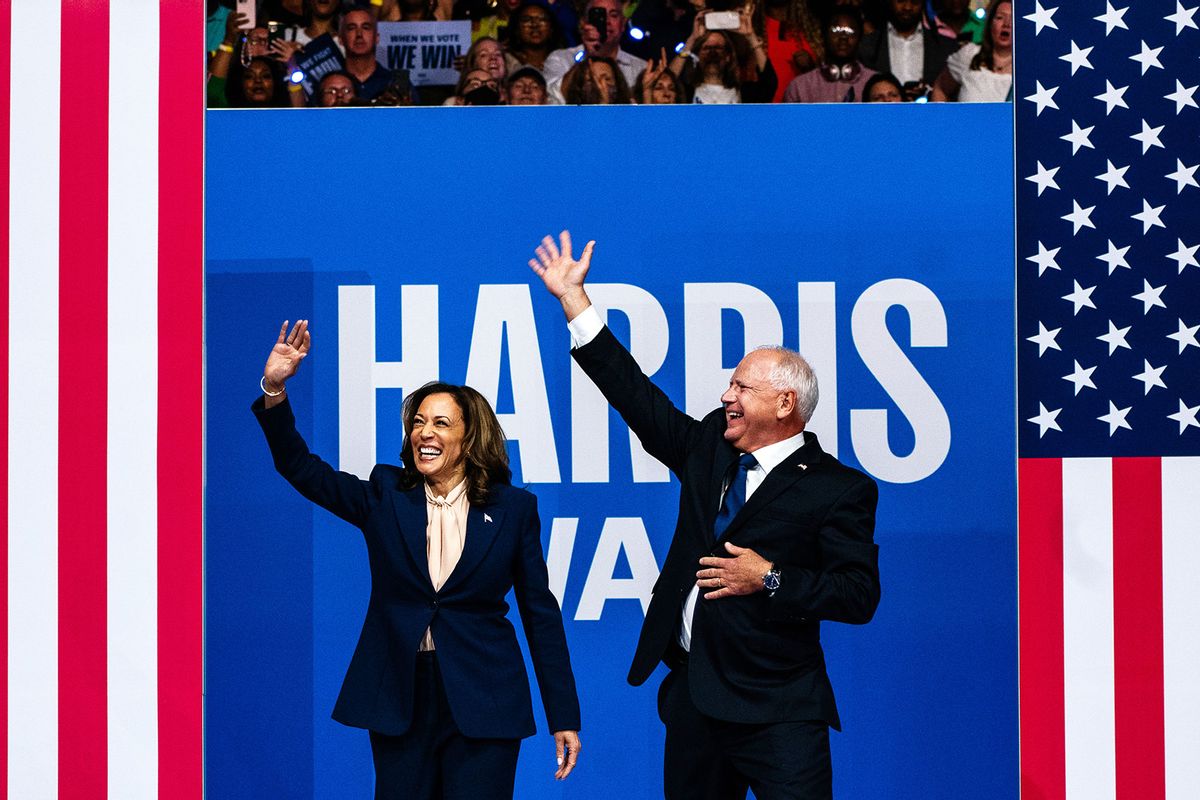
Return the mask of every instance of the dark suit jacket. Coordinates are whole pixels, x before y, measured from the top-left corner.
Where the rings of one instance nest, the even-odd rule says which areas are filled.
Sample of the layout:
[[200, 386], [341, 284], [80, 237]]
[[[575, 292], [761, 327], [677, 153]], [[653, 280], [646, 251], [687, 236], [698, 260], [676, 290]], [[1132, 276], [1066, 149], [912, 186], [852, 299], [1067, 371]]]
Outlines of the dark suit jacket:
[[251, 406], [266, 436], [277, 470], [304, 496], [362, 530], [366, 543], [373, 585], [363, 628], [332, 716], [339, 722], [390, 735], [405, 733], [411, 723], [417, 650], [426, 628], [431, 628], [450, 709], [458, 728], [467, 736], [485, 738], [523, 738], [535, 733], [528, 678], [513, 627], [506, 618], [506, 593], [514, 589], [551, 731], [580, 729], [580, 711], [558, 603], [549, 589], [535, 496], [508, 485], [494, 485], [487, 505], [470, 507], [463, 556], [439, 592], [432, 589], [426, 551], [426, 503], [423, 485], [407, 491], [400, 488], [400, 468], [377, 464], [367, 481], [335, 469], [310, 452], [297, 430], [289, 402], [267, 410], [261, 397]]
[[[928, 29], [922, 29], [921, 34], [924, 42], [922, 76], [925, 83], [931, 86], [943, 69], [949, 56], [959, 48], [958, 42]], [[886, 25], [863, 38], [859, 46], [859, 57], [864, 65], [878, 72], [894, 72], [891, 66]]]
[[[782, 570], [782, 586], [773, 597], [764, 592], [709, 601], [698, 598], [693, 622], [688, 674], [691, 696], [698, 710], [715, 718], [748, 724], [819, 719], [841, 728], [819, 638], [821, 619], [864, 624], [872, 618], [880, 597], [876, 544], [872, 542], [878, 491], [874, 480], [823, 452], [813, 434], [805, 434], [805, 444], [770, 472], [729, 526], [723, 539], [754, 550]], [[723, 438], [726, 423], [722, 409], [695, 420], [674, 407], [606, 327], [596, 338], [572, 354], [639, 438], [648, 452], [668, 466], [681, 481], [678, 521], [662, 572], [655, 586], [628, 678], [636, 686], [647, 680], [677, 635], [683, 602], [696, 580], [699, 558], [711, 554], [728, 555], [712, 530], [727, 470], [739, 455]]]

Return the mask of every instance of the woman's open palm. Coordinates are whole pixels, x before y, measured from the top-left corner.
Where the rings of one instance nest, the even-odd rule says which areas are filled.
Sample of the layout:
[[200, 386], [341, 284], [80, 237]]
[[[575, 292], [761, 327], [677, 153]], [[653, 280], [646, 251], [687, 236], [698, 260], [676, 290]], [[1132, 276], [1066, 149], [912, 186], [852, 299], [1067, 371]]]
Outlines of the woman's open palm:
[[288, 379], [295, 375], [301, 362], [307, 355], [311, 347], [311, 336], [308, 330], [308, 320], [299, 320], [288, 333], [288, 321], [284, 322], [264, 368], [264, 377], [267, 383], [276, 388], [282, 388]]

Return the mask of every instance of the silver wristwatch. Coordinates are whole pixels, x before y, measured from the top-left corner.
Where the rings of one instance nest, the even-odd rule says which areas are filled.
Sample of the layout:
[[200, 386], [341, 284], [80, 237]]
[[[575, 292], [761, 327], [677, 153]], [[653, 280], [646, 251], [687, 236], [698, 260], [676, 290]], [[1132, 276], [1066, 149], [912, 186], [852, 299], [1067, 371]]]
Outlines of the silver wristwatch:
[[769, 596], [773, 596], [776, 591], [781, 587], [781, 571], [777, 568], [773, 567], [765, 573], [762, 578], [763, 585]]

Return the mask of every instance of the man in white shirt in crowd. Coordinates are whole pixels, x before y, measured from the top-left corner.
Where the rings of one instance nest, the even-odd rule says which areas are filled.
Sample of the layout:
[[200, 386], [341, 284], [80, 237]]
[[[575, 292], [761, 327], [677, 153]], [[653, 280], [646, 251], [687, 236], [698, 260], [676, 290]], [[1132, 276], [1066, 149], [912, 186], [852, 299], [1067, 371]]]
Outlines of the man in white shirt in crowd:
[[923, 26], [924, 0], [888, 0], [888, 22], [886, 28], [864, 36], [859, 46], [859, 58], [865, 66], [878, 72], [890, 72], [898, 79], [904, 88], [907, 100], [911, 101], [926, 94], [944, 67], [947, 59], [958, 47], [956, 41]]
[[[646, 66], [645, 61], [619, 48], [627, 24], [621, 0], [589, 0], [580, 21], [581, 45], [552, 51], [546, 58], [542, 71], [547, 81], [548, 93], [551, 103], [563, 104], [562, 79], [568, 70], [585, 57], [606, 57], [614, 59], [630, 87], [636, 85], [636, 78]], [[603, 9], [606, 23], [603, 32], [588, 22], [592, 9]]]

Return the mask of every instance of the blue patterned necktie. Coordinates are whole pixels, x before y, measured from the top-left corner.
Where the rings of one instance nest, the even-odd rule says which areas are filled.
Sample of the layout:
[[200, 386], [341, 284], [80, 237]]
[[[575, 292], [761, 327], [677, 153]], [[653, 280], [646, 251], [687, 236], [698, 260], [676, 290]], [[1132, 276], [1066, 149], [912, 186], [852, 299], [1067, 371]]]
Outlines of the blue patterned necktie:
[[730, 523], [745, 504], [746, 500], [747, 472], [757, 466], [757, 461], [753, 455], [748, 453], [741, 455], [736, 463], [736, 471], [731, 468], [732, 476], [714, 524], [714, 537], [719, 540]]

